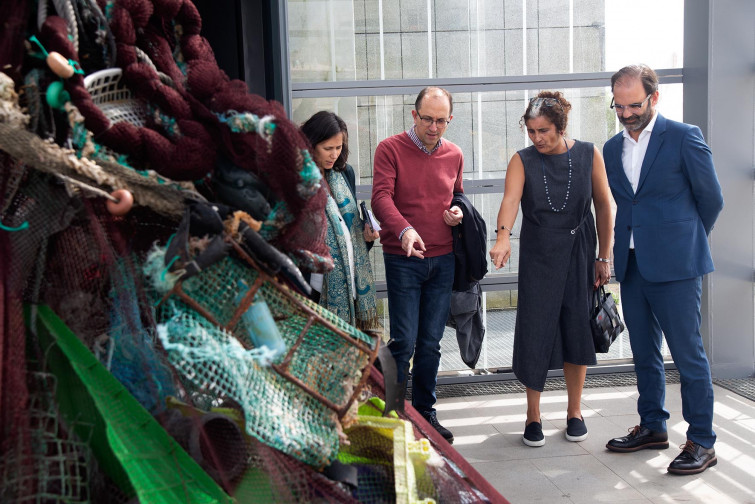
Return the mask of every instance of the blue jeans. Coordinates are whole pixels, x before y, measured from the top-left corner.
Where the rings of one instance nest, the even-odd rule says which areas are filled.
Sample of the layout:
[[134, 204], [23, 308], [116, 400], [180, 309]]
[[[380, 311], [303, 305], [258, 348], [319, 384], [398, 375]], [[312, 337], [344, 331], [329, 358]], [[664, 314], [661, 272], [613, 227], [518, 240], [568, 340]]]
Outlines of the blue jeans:
[[654, 431], [665, 432], [669, 413], [665, 407], [665, 376], [661, 351], [662, 338], [664, 334], [681, 380], [682, 414], [688, 424], [687, 439], [710, 449], [717, 439], [712, 427], [714, 399], [710, 369], [700, 333], [702, 277], [668, 282], [649, 282], [641, 276], [634, 254], [630, 253], [625, 280], [621, 284], [621, 296], [625, 320], [629, 331], [639, 394], [638, 409], [641, 425]]
[[440, 358], [440, 344], [449, 312], [455, 269], [454, 253], [424, 259], [384, 253], [390, 321], [390, 338], [389, 347], [397, 365], [399, 382], [406, 380], [410, 360], [414, 354], [412, 373], [412, 405], [421, 413], [427, 414], [434, 411], [436, 381]]

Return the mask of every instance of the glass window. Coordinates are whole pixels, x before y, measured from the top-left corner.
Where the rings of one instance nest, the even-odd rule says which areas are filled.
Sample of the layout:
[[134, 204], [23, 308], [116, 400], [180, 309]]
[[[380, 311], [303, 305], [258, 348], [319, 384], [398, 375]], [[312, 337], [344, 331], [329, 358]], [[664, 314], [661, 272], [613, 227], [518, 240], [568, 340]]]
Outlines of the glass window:
[[[538, 89], [523, 91], [453, 93], [454, 104], [453, 117], [444, 137], [460, 146], [465, 156], [465, 180], [492, 180], [502, 184], [508, 162], [517, 151], [530, 145], [526, 133], [520, 124], [520, 119], [526, 108], [527, 100], [538, 93]], [[417, 95], [407, 95], [294, 98], [292, 118], [299, 125], [320, 109], [333, 111], [343, 118], [349, 129], [350, 164], [355, 168], [358, 184], [367, 185], [372, 184], [372, 162], [376, 145], [387, 137], [409, 129], [413, 123], [411, 113]], [[580, 140], [592, 142], [601, 149], [604, 142], [620, 130], [615, 112], [608, 107], [612, 97], [608, 87], [560, 89], [572, 105], [566, 135]], [[659, 111], [671, 119], [682, 120], [682, 84], [677, 84], [660, 85]]]
[[[613, 110], [608, 107], [611, 99], [606, 76], [628, 63], [643, 62], [658, 70], [682, 68], [684, 0], [619, 2], [600, 0], [381, 0], [287, 0], [292, 89], [292, 118], [299, 124], [319, 110], [333, 110], [345, 120], [349, 129], [350, 164], [355, 168], [357, 184], [370, 191], [374, 151], [379, 142], [412, 126], [411, 112], [419, 88], [433, 84], [446, 86], [454, 96], [453, 120], [444, 137], [460, 146], [465, 156], [465, 191], [488, 224], [489, 248], [495, 242], [495, 226], [509, 159], [530, 143], [519, 122], [528, 100], [542, 89], [560, 89], [572, 104], [566, 135], [601, 146], [621, 129]], [[478, 368], [510, 368], [516, 307], [519, 243], [516, 235], [521, 226], [521, 212], [515, 224], [512, 258], [503, 270], [489, 272], [483, 300], [486, 338]], [[682, 120], [682, 84], [661, 84], [658, 110], [670, 119]], [[443, 341], [441, 371], [467, 369], [459, 358], [453, 331], [448, 328]], [[626, 330], [608, 354], [598, 355], [599, 360], [631, 358]], [[380, 242], [370, 251], [378, 288], [384, 288], [385, 276]], [[387, 301], [383, 298], [380, 309], [388, 331]]]
[[[491, 369], [510, 370], [512, 366], [513, 346], [518, 296], [518, 289], [483, 292], [483, 299], [485, 335], [476, 369]], [[439, 372], [452, 373], [468, 370], [468, 366], [462, 362], [454, 329], [447, 327], [441, 341], [441, 357]], [[612, 345], [608, 353], [597, 355], [598, 362], [631, 359], [632, 355], [628, 332], [626, 329]], [[390, 338], [390, 325], [387, 299], [381, 299], [378, 308], [385, 328], [384, 341]], [[607, 285], [607, 290], [618, 295], [619, 287], [616, 283]], [[664, 339], [662, 350], [663, 355], [670, 355]], [[621, 312], [621, 303], [618, 308]]]
[[[517, 151], [530, 145], [526, 133], [519, 123], [529, 98], [536, 95], [539, 90], [521, 91], [463, 93], [454, 94], [453, 118], [444, 137], [460, 146], [465, 156], [465, 191], [488, 224], [489, 247], [495, 242], [495, 224], [503, 193], [507, 163]], [[293, 100], [293, 117], [295, 122], [302, 123], [318, 110], [332, 110], [344, 119], [349, 131], [349, 162], [354, 168], [358, 185], [370, 186], [372, 182], [372, 164], [375, 148], [381, 140], [410, 128], [413, 123], [411, 114], [416, 95], [396, 95], [392, 96], [302, 98]], [[612, 96], [608, 87], [593, 88], [576, 88], [561, 90], [572, 105], [566, 132], [569, 137], [594, 143], [601, 151], [604, 143], [621, 129], [614, 111], [608, 107]], [[682, 84], [660, 85], [659, 112], [671, 119], [682, 120]], [[512, 243], [512, 260], [500, 271], [490, 271], [491, 276], [518, 273], [518, 241], [515, 237]], [[382, 249], [378, 241], [371, 254], [376, 270], [376, 280], [383, 281], [382, 260]], [[515, 233], [521, 226], [521, 211], [515, 224]]]
[[622, 2], [597, 0], [552, 0], [536, 2], [522, 0], [288, 0], [288, 16], [291, 75], [293, 82], [320, 82], [533, 75], [598, 72], [615, 70], [631, 62], [641, 61], [655, 68], [682, 68], [683, 0]]
[[[485, 309], [484, 323], [486, 330], [480, 357], [476, 367], [482, 369], [496, 369], [507, 370], [512, 368], [513, 345], [518, 291], [514, 290], [487, 292], [483, 294], [483, 305]], [[441, 344], [441, 353], [440, 372], [453, 372], [468, 369], [461, 359], [454, 329], [446, 328]], [[626, 329], [612, 345], [609, 352], [604, 354], [597, 354], [598, 361], [606, 361], [632, 358], [632, 353]], [[606, 289], [610, 291], [615, 291], [618, 296], [618, 284], [611, 284]], [[664, 352], [667, 352], [664, 339]]]

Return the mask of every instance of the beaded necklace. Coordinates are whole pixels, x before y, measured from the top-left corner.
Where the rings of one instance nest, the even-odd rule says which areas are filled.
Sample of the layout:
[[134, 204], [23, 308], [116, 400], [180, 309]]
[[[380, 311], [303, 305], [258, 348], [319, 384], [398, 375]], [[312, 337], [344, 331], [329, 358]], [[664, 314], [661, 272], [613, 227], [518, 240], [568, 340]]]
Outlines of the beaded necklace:
[[565, 138], [564, 141], [567, 151], [569, 169], [568, 176], [568, 180], [565, 199], [560, 209], [556, 209], [553, 205], [550, 198], [548, 185], [545, 172], [544, 161], [544, 157], [542, 153], [540, 153], [541, 161], [541, 166], [542, 170], [545, 189], [547, 200], [552, 211], [557, 212], [557, 213], [563, 211], [566, 205], [569, 198], [570, 188], [572, 176], [572, 161], [570, 153], [570, 149]]

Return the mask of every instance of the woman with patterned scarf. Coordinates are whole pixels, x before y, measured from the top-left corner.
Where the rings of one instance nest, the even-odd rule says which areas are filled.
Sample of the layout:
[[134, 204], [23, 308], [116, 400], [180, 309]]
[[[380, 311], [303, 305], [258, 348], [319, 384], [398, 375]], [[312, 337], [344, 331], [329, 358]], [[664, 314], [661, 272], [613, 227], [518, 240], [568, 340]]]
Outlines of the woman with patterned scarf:
[[348, 153], [348, 132], [345, 122], [333, 112], [321, 111], [315, 114], [302, 125], [301, 129], [312, 145], [312, 157], [321, 171], [329, 189], [326, 211], [328, 225], [326, 241], [335, 267], [323, 275], [313, 274], [310, 280], [313, 290], [313, 299], [359, 329], [379, 328], [374, 282], [368, 252], [374, 242], [380, 235], [361, 219], [355, 193], [355, 175], [352, 167], [347, 163]]

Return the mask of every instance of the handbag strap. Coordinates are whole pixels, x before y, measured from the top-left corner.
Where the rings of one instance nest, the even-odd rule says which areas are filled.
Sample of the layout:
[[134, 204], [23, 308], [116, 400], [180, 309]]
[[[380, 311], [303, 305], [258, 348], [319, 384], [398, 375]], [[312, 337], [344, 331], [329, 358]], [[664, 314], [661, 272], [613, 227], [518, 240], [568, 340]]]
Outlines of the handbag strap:
[[600, 309], [603, 300], [605, 296], [605, 290], [603, 284], [597, 289], [593, 289], [593, 309]]

